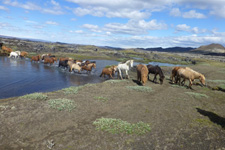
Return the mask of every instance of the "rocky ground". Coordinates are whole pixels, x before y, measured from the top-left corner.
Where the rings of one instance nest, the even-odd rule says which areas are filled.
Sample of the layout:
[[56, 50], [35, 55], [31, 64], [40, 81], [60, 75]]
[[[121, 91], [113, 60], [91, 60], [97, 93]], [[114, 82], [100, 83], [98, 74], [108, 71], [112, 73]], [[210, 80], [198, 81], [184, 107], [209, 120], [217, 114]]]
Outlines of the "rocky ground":
[[[110, 150], [119, 149], [134, 149], [138, 150], [149, 149], [154, 149], [159, 150], [166, 149], [171, 150], [178, 149], [193, 150], [191, 149], [206, 150], [225, 150], [225, 93], [217, 88], [211, 87], [218, 87], [225, 88], [225, 68], [224, 63], [218, 62], [206, 61], [195, 65], [189, 65], [191, 68], [204, 74], [206, 78], [207, 87], [201, 87], [196, 80], [192, 90], [187, 88], [187, 86], [180, 86], [175, 84], [171, 84], [169, 78], [172, 67], [162, 67], [163, 71], [166, 76], [163, 85], [158, 84], [148, 81], [144, 87], [139, 85], [136, 79], [136, 70], [132, 69], [129, 73], [130, 79], [121, 80], [115, 79], [96, 84], [89, 84], [77, 88], [73, 88], [47, 93], [41, 93], [42, 97], [28, 96], [10, 98], [0, 100], [0, 149], [9, 150], [29, 150], [51, 149], [55, 150], [94, 149]], [[99, 127], [93, 123], [101, 119], [120, 119], [121, 124], [125, 122], [132, 124], [142, 122], [147, 126], [137, 126], [140, 128], [135, 132], [126, 126], [117, 126], [115, 129], [113, 125], [109, 123], [99, 130], [95, 127]], [[55, 105], [56, 100], [66, 101], [65, 99], [70, 100], [69, 106], [56, 107], [61, 104]], [[154, 75], [150, 75], [151, 80]], [[129, 129], [119, 130], [123, 128]]]

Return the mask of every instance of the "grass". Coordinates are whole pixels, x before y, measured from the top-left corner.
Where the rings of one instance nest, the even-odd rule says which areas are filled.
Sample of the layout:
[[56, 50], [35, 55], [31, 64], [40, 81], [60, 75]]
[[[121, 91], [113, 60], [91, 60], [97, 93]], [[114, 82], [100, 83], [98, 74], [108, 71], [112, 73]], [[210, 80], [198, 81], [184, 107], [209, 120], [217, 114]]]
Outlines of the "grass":
[[69, 111], [71, 111], [76, 108], [76, 106], [72, 100], [67, 99], [63, 98], [64, 99], [52, 99], [48, 101], [48, 103], [50, 107], [51, 108], [56, 109], [60, 111], [64, 110]]
[[208, 96], [204, 94], [191, 92], [184, 92], [187, 94], [195, 97], [196, 98], [200, 98], [205, 97], [203, 98], [208, 98]]
[[220, 83], [224, 83], [225, 85], [225, 80], [207, 80], [207, 82]]
[[150, 131], [151, 131], [150, 125], [146, 123], [142, 122], [139, 122], [135, 124], [132, 124], [126, 121], [120, 120], [122, 119], [106, 118], [100, 118], [93, 122], [93, 125], [95, 125], [97, 130], [105, 131], [114, 134], [122, 133], [131, 134], [142, 135]]
[[20, 97], [20, 99], [27, 99], [40, 100], [45, 100], [49, 97], [48, 96], [41, 93], [35, 93], [31, 94], [28, 94]]
[[126, 88], [137, 91], [144, 92], [152, 92], [152, 88], [151, 87], [141, 86], [126, 86]]
[[130, 82], [126, 80], [108, 80], [104, 82], [109, 83], [115, 83], [126, 82]]
[[63, 89], [62, 92], [63, 90], [64, 94], [77, 94], [79, 90], [81, 87], [79, 87], [71, 86], [71, 87]]
[[183, 86], [181, 86], [174, 84], [170, 86], [173, 86], [171, 87], [180, 88], [186, 88]]
[[94, 99], [95, 99], [102, 102], [107, 102], [108, 100], [108, 98], [100, 96], [98, 97], [94, 97]]

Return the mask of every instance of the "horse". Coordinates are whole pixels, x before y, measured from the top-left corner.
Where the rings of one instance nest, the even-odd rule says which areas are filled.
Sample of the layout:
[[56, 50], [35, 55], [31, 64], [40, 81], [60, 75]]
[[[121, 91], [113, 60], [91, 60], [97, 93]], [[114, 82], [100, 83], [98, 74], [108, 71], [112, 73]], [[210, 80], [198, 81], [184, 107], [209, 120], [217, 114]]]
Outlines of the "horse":
[[14, 57], [14, 58], [18, 58], [19, 57], [18, 53], [14, 52], [11, 52], [9, 58]]
[[187, 67], [185, 68], [180, 68], [178, 71], [178, 75], [179, 85], [181, 85], [181, 78], [183, 78], [183, 81], [182, 81], [185, 85], [185, 80], [188, 79], [189, 81], [189, 88], [192, 89], [191, 87], [193, 82], [195, 79], [199, 79], [202, 85], [206, 86], [205, 81], [205, 76], [202, 74]]
[[173, 79], [174, 81], [174, 76], [175, 78], [176, 84], [177, 82], [177, 74], [179, 69], [183, 67], [177, 66], [173, 68], [170, 78], [172, 83], [174, 83]]
[[34, 61], [40, 61], [40, 55], [36, 55], [38, 56], [32, 56], [31, 58], [31, 62]]
[[96, 68], [96, 64], [94, 63], [90, 63], [87, 65], [81, 66], [83, 72], [83, 70], [86, 70], [88, 74], [89, 73], [91, 72], [93, 67]]
[[117, 67], [117, 71], [119, 72], [118, 76], [119, 78], [119, 75], [122, 80], [123, 78], [121, 73], [123, 69], [124, 70], [126, 74], [127, 79], [129, 79], [129, 77], [128, 72], [131, 67], [133, 67], [133, 60], [129, 60], [124, 63], [119, 63]]
[[19, 51], [13, 51], [16, 53], [20, 56], [21, 52]]
[[112, 66], [108, 68], [103, 68], [102, 72], [100, 76], [100, 77], [104, 76], [104, 78], [106, 74], [107, 75], [109, 76], [107, 77], [114, 78], [111, 76], [115, 74], [115, 69], [116, 71], [117, 66], [113, 66], [115, 65]]
[[47, 56], [51, 56], [50, 52], [49, 54], [42, 54], [41, 59], [41, 60], [45, 60], [43, 59]]
[[61, 66], [65, 68], [68, 68], [68, 60], [59, 60], [59, 62], [58, 67], [62, 67]]
[[28, 54], [28, 52], [22, 51], [20, 54], [21, 57], [26, 57]]
[[141, 85], [145, 85], [146, 81], [147, 81], [148, 73], [148, 69], [146, 65], [140, 64], [138, 65], [137, 66], [137, 80], [141, 83], [143, 84]]
[[0, 45], [3, 52], [9, 54], [13, 51], [12, 49], [5, 46], [4, 47], [2, 42]]
[[161, 84], [163, 84], [163, 81], [165, 77], [162, 71], [162, 70], [158, 65], [154, 66], [149, 64], [148, 66], [147, 64], [148, 72], [148, 80], [150, 80], [149, 75], [150, 73], [155, 75], [153, 81], [155, 84], [157, 79], [156, 77], [157, 77], [158, 74], [160, 78], [159, 77], [160, 83]]
[[80, 74], [81, 68], [78, 64], [74, 63], [74, 61], [68, 61], [69, 68], [70, 66], [69, 72], [72, 72], [72, 70], [78, 70], [78, 74], [79, 72]]
[[44, 64], [48, 64], [49, 63], [51, 65], [54, 63], [55, 59], [51, 57], [45, 57], [44, 60]]

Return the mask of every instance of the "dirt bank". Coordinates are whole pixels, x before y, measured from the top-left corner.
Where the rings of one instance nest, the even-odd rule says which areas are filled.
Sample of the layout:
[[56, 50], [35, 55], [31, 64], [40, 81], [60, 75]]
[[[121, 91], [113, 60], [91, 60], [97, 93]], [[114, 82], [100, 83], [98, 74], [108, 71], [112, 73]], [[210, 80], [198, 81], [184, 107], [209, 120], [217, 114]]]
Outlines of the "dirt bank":
[[[108, 150], [121, 149], [136, 149], [140, 150], [147, 149], [167, 149], [171, 150], [176, 149], [186, 149], [184, 150], [199, 149], [203, 150], [210, 149], [225, 149], [225, 93], [221, 91], [212, 90], [206, 87], [202, 87], [198, 85], [193, 85], [193, 90], [169, 83], [169, 77], [172, 67], [162, 67], [166, 77], [163, 85], [153, 83], [149, 80], [145, 87], [149, 87], [149, 91], [141, 91], [129, 87], [140, 87], [136, 82], [136, 70], [130, 71], [130, 79], [121, 81], [119, 80], [108, 80], [105, 82], [97, 84], [89, 84], [76, 89], [64, 90], [48, 93], [42, 93], [48, 97], [43, 99], [35, 99], [24, 97], [20, 97], [0, 100], [0, 149], [31, 150], [37, 149], [38, 150], [51, 149], [55, 150], [94, 149]], [[101, 117], [120, 119], [129, 123], [134, 124], [141, 121], [149, 125], [151, 130], [144, 134], [128, 134], [124, 132], [113, 134], [109, 132], [96, 130], [96, 126], [92, 123]], [[205, 75], [207, 84], [211, 86], [219, 86], [223, 87], [225, 84], [225, 69], [223, 64], [218, 65], [204, 64], [193, 66], [189, 66]], [[73, 105], [70, 109], [62, 108], [55, 109], [51, 102], [55, 99], [64, 99], [71, 100]], [[152, 80], [153, 75], [149, 76]]]

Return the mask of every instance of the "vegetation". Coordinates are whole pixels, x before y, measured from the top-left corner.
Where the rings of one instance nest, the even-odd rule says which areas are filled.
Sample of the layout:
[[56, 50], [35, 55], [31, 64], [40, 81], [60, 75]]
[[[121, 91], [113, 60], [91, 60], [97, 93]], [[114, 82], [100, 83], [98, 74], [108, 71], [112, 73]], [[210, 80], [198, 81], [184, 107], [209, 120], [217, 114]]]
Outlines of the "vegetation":
[[208, 98], [208, 96], [204, 94], [191, 92], [185, 92], [185, 93], [195, 97], [196, 98], [200, 98], [205, 97], [203, 98]]
[[79, 87], [71, 86], [71, 87], [63, 89], [64, 94], [77, 94], [78, 92], [81, 87]]
[[45, 100], [49, 97], [48, 96], [41, 93], [34, 93], [32, 94], [28, 94], [21, 97], [19, 98], [22, 99], [26, 99], [39, 100]]
[[95, 99], [102, 102], [107, 102], [108, 100], [108, 98], [100, 96], [98, 97], [94, 97], [94, 99]]
[[127, 121], [124, 121], [120, 119], [106, 118], [100, 118], [93, 122], [93, 123], [96, 127], [97, 130], [100, 130], [108, 132], [114, 134], [122, 133], [131, 134], [142, 135], [150, 131], [151, 129], [149, 124], [142, 122], [141, 121], [135, 124], [128, 123]]
[[72, 100], [67, 99], [63, 98], [64, 99], [52, 99], [48, 101], [48, 103], [50, 107], [51, 108], [56, 109], [60, 111], [64, 110], [69, 111], [71, 111], [76, 108], [76, 106]]
[[144, 92], [152, 92], [152, 88], [151, 87], [141, 86], [126, 86], [126, 88], [137, 91]]

